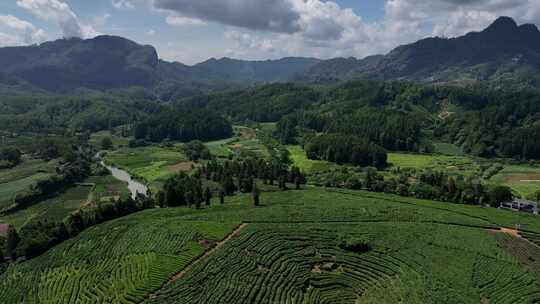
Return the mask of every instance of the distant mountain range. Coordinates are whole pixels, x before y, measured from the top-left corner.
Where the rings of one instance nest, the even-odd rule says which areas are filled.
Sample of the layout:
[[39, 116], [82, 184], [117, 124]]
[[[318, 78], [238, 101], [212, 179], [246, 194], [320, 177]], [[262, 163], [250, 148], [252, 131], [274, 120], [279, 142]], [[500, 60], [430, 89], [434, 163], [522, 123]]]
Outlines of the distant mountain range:
[[294, 79], [309, 82], [330, 82], [353, 78], [365, 78], [385, 80], [413, 80], [426, 82], [475, 81], [510, 81], [527, 83], [538, 86], [540, 82], [539, 74], [540, 70], [540, 32], [534, 24], [526, 24], [518, 26], [514, 20], [508, 17], [500, 17], [486, 29], [480, 32], [473, 32], [457, 38], [427, 38], [408, 45], [398, 47], [386, 55], [372, 56], [360, 60], [353, 58], [341, 58], [322, 61]]
[[217, 89], [224, 89], [231, 85], [243, 86], [258, 83], [282, 81], [295, 81], [311, 83], [330, 83], [355, 78], [364, 78], [388, 80], [413, 80], [427, 82], [511, 81], [536, 86], [540, 85], [540, 32], [536, 26], [531, 24], [518, 25], [511, 18], [501, 17], [486, 29], [456, 38], [427, 38], [411, 44], [398, 47], [386, 55], [371, 56], [363, 59], [345, 58], [322, 60], [311, 58], [284, 58], [279, 60], [249, 61], [226, 58], [209, 60], [193, 66], [159, 60], [156, 50], [151, 46], [144, 46], [120, 37], [102, 36], [87, 40], [75, 39], [64, 39], [33, 46], [0, 48], [0, 88], [13, 87], [30, 87], [53, 92], [64, 92], [80, 88], [102, 90], [132, 87], [159, 88], [163, 90], [186, 92], [187, 95]]

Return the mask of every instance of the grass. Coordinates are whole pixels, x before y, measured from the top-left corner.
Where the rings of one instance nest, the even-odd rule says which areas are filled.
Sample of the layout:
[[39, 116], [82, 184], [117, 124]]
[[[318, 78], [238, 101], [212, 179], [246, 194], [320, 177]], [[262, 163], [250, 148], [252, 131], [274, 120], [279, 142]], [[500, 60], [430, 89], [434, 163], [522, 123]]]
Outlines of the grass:
[[56, 197], [39, 202], [29, 207], [8, 215], [0, 217], [0, 221], [6, 222], [11, 224], [18, 228], [24, 225], [27, 221], [38, 218], [53, 222], [62, 220], [72, 212], [79, 209], [82, 205], [86, 204], [90, 193], [92, 192], [92, 186], [74, 186], [76, 187], [70, 188], [63, 193]]
[[468, 176], [479, 172], [479, 166], [472, 158], [465, 156], [451, 156], [443, 155], [425, 154], [403, 153], [388, 153], [388, 162], [392, 164], [393, 167], [409, 168], [424, 169], [441, 170], [451, 174], [459, 174]]
[[237, 155], [256, 155], [265, 158], [269, 156], [267, 149], [259, 140], [254, 129], [241, 126], [234, 126], [235, 135], [230, 138], [217, 141], [208, 142], [204, 144], [209, 148], [212, 155], [221, 158], [228, 158]]
[[509, 165], [504, 167], [504, 169], [490, 179], [491, 183], [507, 185], [513, 189], [523, 197], [526, 198], [536, 199], [535, 193], [540, 190], [540, 168], [526, 165]]
[[89, 141], [89, 144], [99, 149], [101, 149], [101, 143], [104, 138], [110, 138], [115, 148], [116, 147], [124, 147], [128, 146], [130, 138], [117, 136], [113, 135], [110, 131], [102, 131], [91, 134]]
[[453, 144], [448, 143], [436, 142], [434, 144], [436, 154], [439, 154], [451, 156], [463, 156], [465, 155], [461, 148]]
[[[157, 292], [147, 303], [209, 303], [216, 302], [271, 303], [301, 302], [312, 303], [332, 302], [345, 303], [395, 303], [394, 299], [406, 299], [411, 303], [477, 303], [484, 297], [493, 297], [493, 303], [524, 303], [535, 300], [540, 291], [537, 280], [514, 259], [514, 254], [498, 246], [498, 240], [490, 229], [521, 223], [536, 236], [540, 231], [540, 223], [535, 216], [488, 208], [435, 202], [375, 193], [307, 188], [300, 191], [262, 192], [260, 207], [253, 208], [249, 194], [227, 198], [225, 205], [213, 205], [202, 210], [183, 208], [153, 209], [96, 226], [52, 249], [40, 257], [10, 266], [0, 277], [0, 303], [32, 302], [38, 299], [43, 302], [114, 303], [139, 303], [151, 293]], [[159, 288], [171, 276], [184, 268], [207, 249], [204, 245], [223, 238], [242, 222], [247, 223], [246, 228], [207, 258], [201, 260], [175, 282]], [[355, 253], [339, 247], [340, 239], [367, 239], [372, 249], [365, 253]]]
[[187, 160], [186, 156], [176, 147], [169, 148], [158, 146], [147, 146], [149, 147], [128, 148], [124, 148], [108, 153], [104, 159], [107, 163], [125, 170], [129, 172], [133, 176], [149, 183], [152, 188], [158, 184], [175, 173], [171, 167]]
[[0, 170], [0, 209], [7, 207], [13, 203], [13, 199], [17, 193], [18, 193], [28, 190], [30, 186], [39, 180], [48, 178], [54, 171], [55, 163], [54, 162], [47, 162], [42, 160], [25, 158], [21, 164], [13, 168]]
[[310, 173], [316, 173], [329, 171], [341, 167], [338, 165], [330, 162], [317, 160], [312, 160], [308, 159], [305, 151], [299, 146], [291, 146], [286, 147], [290, 154], [290, 157], [294, 165], [300, 168], [303, 172]]

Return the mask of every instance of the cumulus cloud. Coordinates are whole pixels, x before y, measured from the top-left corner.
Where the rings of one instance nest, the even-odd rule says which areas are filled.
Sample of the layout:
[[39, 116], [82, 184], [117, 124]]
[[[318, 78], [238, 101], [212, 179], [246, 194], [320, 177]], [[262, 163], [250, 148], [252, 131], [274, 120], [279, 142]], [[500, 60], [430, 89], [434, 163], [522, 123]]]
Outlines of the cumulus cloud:
[[[312, 56], [326, 58], [340, 56], [364, 57], [369, 55], [385, 53], [399, 45], [409, 43], [430, 36], [455, 37], [471, 31], [479, 31], [486, 27], [499, 16], [511, 16], [519, 23], [530, 22], [540, 24], [540, 0], [384, 0], [384, 17], [376, 22], [367, 22], [361, 18], [362, 13], [343, 7], [335, 0], [141, 0], [112, 0], [113, 6], [121, 8], [133, 8], [142, 4], [164, 13], [168, 24], [173, 26], [202, 25], [209, 23], [225, 24], [223, 47], [216, 48], [215, 52], [225, 52], [231, 56], [254, 59], [273, 58], [284, 56]], [[172, 47], [167, 52], [172, 53]]]
[[219, 0], [153, 0], [152, 3], [155, 8], [173, 12], [180, 16], [202, 20], [215, 22], [245, 28], [275, 32], [283, 32], [292, 33], [299, 30], [299, 23], [300, 15], [292, 9], [292, 3], [288, 0], [267, 0], [263, 1], [245, 0], [231, 0], [227, 1]]
[[29, 22], [20, 19], [14, 16], [10, 15], [0, 15], [0, 46], [11, 46], [26, 45], [31, 44], [40, 43], [45, 41], [47, 37], [44, 31], [35, 27], [34, 25]]
[[64, 37], [69, 38], [73, 37], [86, 38], [92, 38], [99, 34], [89, 25], [85, 25], [80, 22], [77, 15], [73, 12], [67, 3], [56, 0], [17, 0], [17, 5], [29, 11], [34, 15], [39, 18], [46, 21], [55, 22], [59, 25], [63, 33]]

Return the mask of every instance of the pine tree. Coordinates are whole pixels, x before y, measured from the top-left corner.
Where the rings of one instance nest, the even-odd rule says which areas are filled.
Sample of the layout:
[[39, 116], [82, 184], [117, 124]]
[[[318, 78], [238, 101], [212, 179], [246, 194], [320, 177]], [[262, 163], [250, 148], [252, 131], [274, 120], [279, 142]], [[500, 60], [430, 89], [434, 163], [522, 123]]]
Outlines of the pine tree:
[[260, 192], [256, 184], [257, 183], [253, 183], [252, 189], [252, 193], [253, 197], [254, 206], [259, 206], [260, 204]]
[[206, 204], [208, 206], [210, 206], [211, 202], [212, 194], [211, 189], [210, 191], [209, 187], [206, 187], [205, 192], [205, 196], [204, 194], [205, 198]]
[[223, 205], [225, 201], [225, 192], [222, 190], [220, 190], [219, 195], [220, 200], [220, 204]]

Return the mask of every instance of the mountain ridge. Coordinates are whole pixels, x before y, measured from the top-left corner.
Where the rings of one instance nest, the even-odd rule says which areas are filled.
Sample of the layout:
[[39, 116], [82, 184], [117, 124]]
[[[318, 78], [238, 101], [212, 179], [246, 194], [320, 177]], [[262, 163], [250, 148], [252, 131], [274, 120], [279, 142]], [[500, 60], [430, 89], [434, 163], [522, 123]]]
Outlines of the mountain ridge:
[[170, 62], [160, 59], [154, 46], [140, 44], [122, 37], [105, 35], [85, 40], [77, 38], [63, 39], [30, 46], [0, 48], [0, 64], [3, 68], [0, 87], [5, 88], [30, 87], [51, 92], [68, 92], [81, 88], [101, 90], [136, 87], [165, 90], [167, 96], [197, 95], [205, 92], [272, 82], [332, 83], [357, 78], [384, 80], [408, 80], [424, 82], [476, 82], [481, 81], [504, 82], [508, 81], [540, 88], [540, 32], [535, 24], [517, 24], [511, 17], [500, 17], [484, 30], [453, 38], [431, 37], [397, 47], [385, 55], [374, 55], [359, 59], [353, 57], [322, 60], [309, 57], [286, 57], [274, 60], [244, 60], [225, 57], [219, 59], [213, 58], [190, 66], [179, 62]]
[[[419, 40], [413, 43], [399, 46], [385, 55], [367, 57], [350, 61], [348, 70], [343, 73], [331, 66], [326, 68], [321, 66], [324, 62], [311, 68], [295, 80], [307, 82], [332, 82], [354, 78], [369, 78], [383, 80], [411, 80], [429, 82], [438, 82], [464, 80], [480, 81], [485, 80], [500, 80], [509, 73], [518, 78], [530, 74], [521, 70], [526, 69], [538, 70], [540, 62], [540, 32], [535, 24], [524, 24], [519, 26], [511, 17], [500, 17], [484, 30], [479, 32], [471, 32], [459, 37], [451, 38], [432, 37]], [[535, 76], [536, 85], [540, 84], [539, 78]]]

